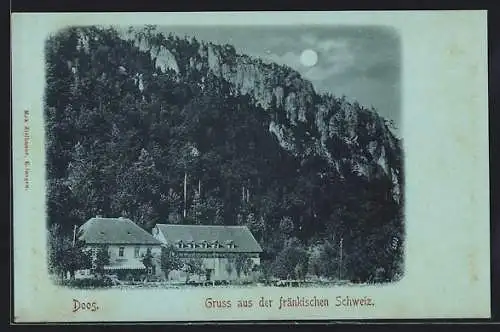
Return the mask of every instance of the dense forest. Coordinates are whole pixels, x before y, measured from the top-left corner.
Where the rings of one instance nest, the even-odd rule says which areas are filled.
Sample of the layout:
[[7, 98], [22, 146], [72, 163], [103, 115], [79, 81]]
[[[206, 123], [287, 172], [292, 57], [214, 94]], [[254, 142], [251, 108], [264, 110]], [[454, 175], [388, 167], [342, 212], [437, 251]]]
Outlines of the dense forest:
[[[248, 225], [263, 248], [262, 264], [272, 276], [285, 277], [299, 265], [312, 274], [361, 281], [373, 280], [394, 281], [403, 274], [404, 214], [403, 160], [401, 141], [392, 134], [389, 123], [374, 111], [333, 95], [316, 93], [309, 82], [292, 69], [238, 54], [231, 45], [216, 45], [191, 38], [164, 34], [150, 26], [140, 29], [121, 30], [105, 27], [74, 27], [59, 31], [46, 40], [46, 83], [45, 108], [48, 197], [48, 229], [55, 227], [70, 238], [74, 227], [97, 215], [108, 217], [126, 216], [148, 231], [157, 223]], [[343, 254], [340, 261], [340, 240]]]

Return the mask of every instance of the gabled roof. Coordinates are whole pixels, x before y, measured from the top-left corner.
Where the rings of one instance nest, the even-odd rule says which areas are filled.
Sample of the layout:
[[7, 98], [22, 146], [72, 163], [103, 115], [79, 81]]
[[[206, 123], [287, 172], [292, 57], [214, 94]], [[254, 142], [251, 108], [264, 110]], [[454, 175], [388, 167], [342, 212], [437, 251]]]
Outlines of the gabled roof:
[[153, 237], [153, 236], [129, 219], [125, 218], [105, 218], [97, 217], [90, 219], [79, 228], [78, 239], [84, 241], [88, 244], [124, 244], [161, 245], [161, 242]]
[[[205, 248], [201, 247], [191, 248], [179, 248], [180, 251], [219, 252], [244, 252], [251, 253], [262, 252], [262, 248], [256, 240], [250, 230], [245, 226], [232, 226], [210, 225], [190, 225], [168, 224], [157, 224], [156, 226], [163, 235], [168, 243], [174, 245], [180, 241], [187, 243], [192, 242], [202, 244], [205, 240], [207, 244], [216, 241], [223, 246], [219, 248]], [[232, 243], [236, 246], [229, 248], [223, 244]]]

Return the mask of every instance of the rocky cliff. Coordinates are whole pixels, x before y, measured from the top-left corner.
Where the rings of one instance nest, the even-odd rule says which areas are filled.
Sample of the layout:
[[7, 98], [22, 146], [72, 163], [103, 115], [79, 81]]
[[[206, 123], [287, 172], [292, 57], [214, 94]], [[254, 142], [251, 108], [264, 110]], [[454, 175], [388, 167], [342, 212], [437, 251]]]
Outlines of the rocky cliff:
[[[342, 175], [341, 167], [346, 168], [368, 178], [385, 176], [390, 178], [393, 184], [393, 196], [398, 202], [401, 198], [402, 170], [402, 150], [401, 141], [395, 137], [386, 124], [386, 120], [375, 111], [333, 96], [320, 95], [316, 93], [312, 84], [291, 68], [274, 64], [267, 64], [259, 59], [236, 53], [235, 49], [230, 45], [216, 45], [212, 43], [200, 42], [193, 38], [185, 40], [178, 37], [152, 33], [146, 29], [129, 29], [121, 34], [122, 38], [131, 41], [141, 50], [150, 54], [158, 68], [163, 71], [173, 71], [180, 77], [185, 77], [195, 72], [199, 74], [199, 85], [203, 85], [209, 72], [231, 84], [232, 92], [237, 95], [248, 95], [258, 105], [269, 112], [271, 119], [268, 130], [275, 135], [284, 149], [299, 157], [305, 158], [311, 155], [318, 155], [325, 159]], [[305, 130], [297, 131], [299, 127]]]

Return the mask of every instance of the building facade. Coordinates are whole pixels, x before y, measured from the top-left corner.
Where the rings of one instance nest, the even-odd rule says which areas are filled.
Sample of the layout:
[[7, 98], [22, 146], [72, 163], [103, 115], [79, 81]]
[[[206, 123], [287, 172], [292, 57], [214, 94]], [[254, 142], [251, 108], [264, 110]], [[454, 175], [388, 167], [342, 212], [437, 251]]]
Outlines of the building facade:
[[[161, 257], [162, 243], [129, 219], [125, 218], [108, 218], [96, 217], [90, 219], [78, 229], [78, 240], [83, 242], [85, 250], [90, 251], [94, 268], [97, 261], [97, 257], [100, 250], [105, 250], [108, 257], [108, 263], [103, 266], [105, 273], [117, 275], [121, 279], [136, 279], [144, 277], [145, 275], [161, 277], [163, 273], [160, 265]], [[144, 265], [144, 259], [150, 252], [151, 264]]]
[[[244, 279], [250, 276], [260, 264], [260, 254], [263, 250], [249, 229], [245, 226], [194, 225], [164, 224], [157, 224], [153, 229], [153, 236], [164, 245], [171, 246], [182, 261], [186, 263], [194, 259], [201, 261], [204, 272], [203, 280], [231, 281]], [[182, 271], [172, 271], [167, 277], [171, 280], [183, 280], [186, 274]]]

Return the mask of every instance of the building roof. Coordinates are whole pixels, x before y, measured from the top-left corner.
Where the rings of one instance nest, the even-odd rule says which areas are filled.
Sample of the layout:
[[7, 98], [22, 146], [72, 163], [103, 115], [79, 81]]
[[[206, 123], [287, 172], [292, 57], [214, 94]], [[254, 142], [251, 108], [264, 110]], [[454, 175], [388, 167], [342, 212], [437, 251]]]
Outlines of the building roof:
[[78, 239], [83, 241], [88, 244], [127, 244], [160, 245], [162, 243], [136, 224], [131, 220], [126, 218], [105, 218], [97, 217], [90, 219], [79, 228]]
[[[232, 226], [210, 225], [190, 225], [168, 224], [157, 224], [156, 226], [163, 235], [169, 244], [175, 245], [181, 241], [188, 244], [191, 243], [199, 244], [208, 243], [214, 243], [218, 242], [221, 246], [217, 248], [208, 248], [200, 246], [192, 248], [188, 247], [178, 249], [179, 251], [214, 252], [246, 252], [251, 253], [262, 252], [262, 248], [256, 240], [250, 230], [245, 226]], [[234, 246], [228, 247], [231, 242]]]

